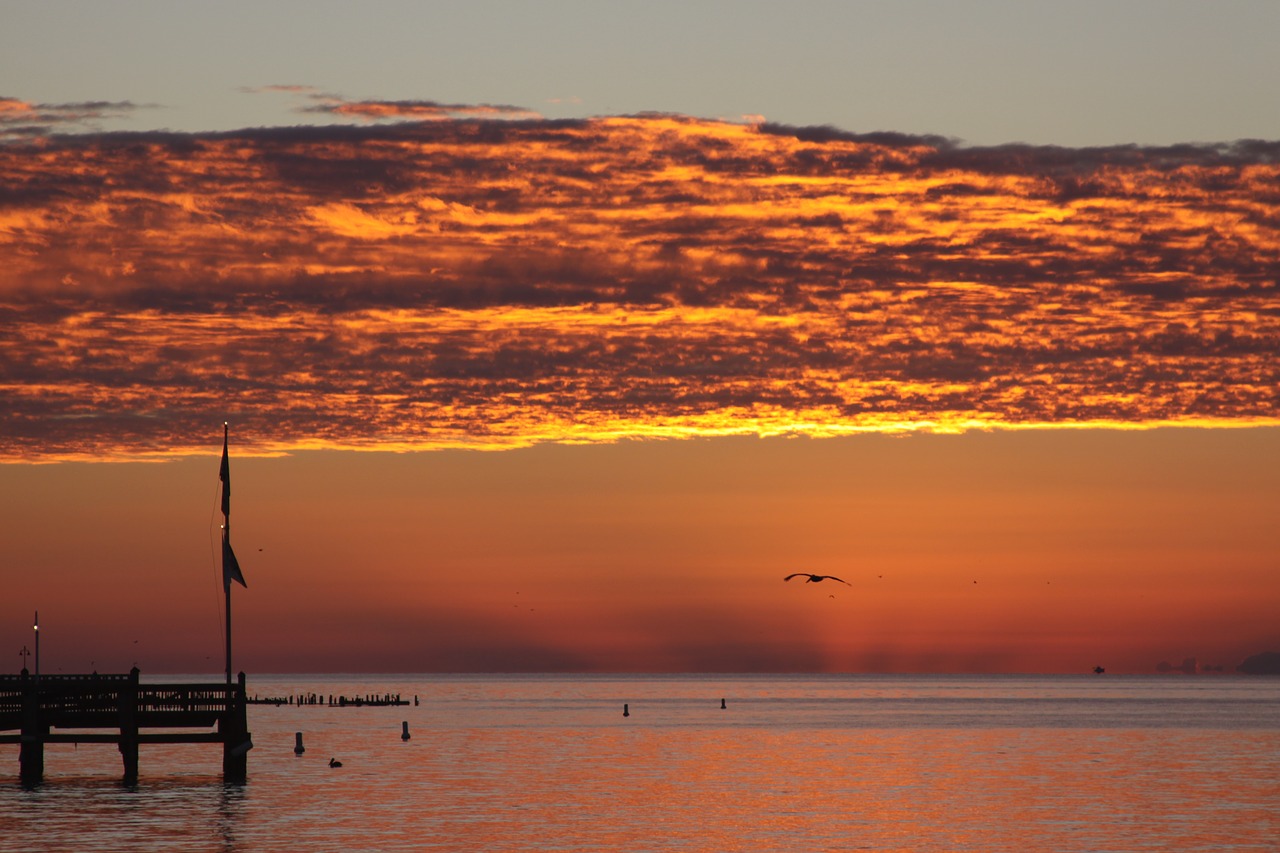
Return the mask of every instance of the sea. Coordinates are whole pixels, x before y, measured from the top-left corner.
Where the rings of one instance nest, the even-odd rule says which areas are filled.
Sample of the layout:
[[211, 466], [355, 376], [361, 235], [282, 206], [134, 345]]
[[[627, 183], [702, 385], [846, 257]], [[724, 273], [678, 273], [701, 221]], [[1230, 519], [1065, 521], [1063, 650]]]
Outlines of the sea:
[[[121, 756], [111, 744], [49, 745], [43, 783], [29, 789], [18, 784], [18, 747], [0, 746], [0, 851], [253, 851], [801, 851], [1280, 851], [1280, 678], [1210, 675], [1095, 676], [831, 675], [447, 675], [250, 675], [248, 694], [293, 699], [293, 704], [249, 706], [252, 748], [245, 784], [224, 784], [217, 745], [142, 745], [137, 785], [123, 785]], [[391, 695], [410, 704], [378, 707], [363, 700]], [[185, 681], [191, 676], [144, 677], [142, 681]], [[330, 696], [363, 701], [330, 706]]]

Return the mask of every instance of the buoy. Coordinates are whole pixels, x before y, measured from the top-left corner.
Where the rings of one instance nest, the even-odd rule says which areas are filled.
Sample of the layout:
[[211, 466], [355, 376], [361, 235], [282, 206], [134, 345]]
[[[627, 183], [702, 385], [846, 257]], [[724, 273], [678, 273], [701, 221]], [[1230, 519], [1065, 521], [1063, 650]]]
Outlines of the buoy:
[[628, 705], [624, 703], [624, 707], [623, 716], [628, 718], [629, 714], [629, 710]]
[[726, 704], [726, 700], [722, 697], [721, 704], [721, 709], [725, 709], [727, 708]]
[[408, 728], [408, 721], [402, 721], [402, 732], [401, 737], [402, 741], [406, 741], [410, 739], [410, 734]]
[[295, 732], [295, 744], [294, 751], [295, 755], [302, 755], [305, 751], [303, 743], [303, 732]]

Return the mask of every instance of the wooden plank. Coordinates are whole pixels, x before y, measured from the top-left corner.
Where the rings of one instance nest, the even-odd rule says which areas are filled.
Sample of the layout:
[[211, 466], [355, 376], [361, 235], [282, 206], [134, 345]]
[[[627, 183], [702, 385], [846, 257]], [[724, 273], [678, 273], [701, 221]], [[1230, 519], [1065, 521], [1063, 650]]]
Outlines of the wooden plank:
[[[216, 743], [222, 743], [225, 737], [219, 732], [167, 732], [163, 733], [138, 733], [137, 742], [141, 744]], [[90, 744], [99, 743], [108, 744], [121, 742], [121, 735], [117, 733], [50, 733], [42, 738], [43, 743], [80, 744]], [[0, 735], [0, 743], [19, 743], [22, 737], [18, 735]]]

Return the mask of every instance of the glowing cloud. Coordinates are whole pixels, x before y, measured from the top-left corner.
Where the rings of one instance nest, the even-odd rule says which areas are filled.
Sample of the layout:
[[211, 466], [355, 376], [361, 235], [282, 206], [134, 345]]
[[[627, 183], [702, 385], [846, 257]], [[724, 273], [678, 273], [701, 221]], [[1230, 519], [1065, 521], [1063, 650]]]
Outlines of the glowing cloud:
[[[1280, 247], [1280, 143], [1074, 150], [1045, 147], [966, 148], [940, 138], [725, 123], [658, 114], [569, 121], [532, 120], [519, 108], [321, 98], [314, 110], [369, 119], [416, 119], [372, 126], [282, 128], [211, 134], [43, 135], [49, 110], [11, 99], [0, 101], [0, 229], [1, 457], [16, 460], [207, 453], [211, 425], [232, 417], [263, 453], [303, 447], [500, 447], [638, 437], [1113, 425], [1277, 423]], [[517, 120], [457, 119], [492, 112]]]

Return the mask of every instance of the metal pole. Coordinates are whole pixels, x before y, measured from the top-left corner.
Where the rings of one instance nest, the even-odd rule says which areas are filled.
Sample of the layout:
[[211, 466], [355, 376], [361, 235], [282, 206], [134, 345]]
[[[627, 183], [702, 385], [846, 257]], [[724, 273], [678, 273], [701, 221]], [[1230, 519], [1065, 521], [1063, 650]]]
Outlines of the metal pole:
[[224, 586], [226, 614], [226, 682], [229, 687], [232, 683], [232, 641], [231, 632], [232, 628], [231, 613], [231, 602], [230, 583], [224, 579]]
[[229, 424], [224, 421], [224, 444], [220, 477], [222, 481], [222, 507], [224, 518], [222, 534], [223, 538], [222, 549], [222, 567], [226, 614], [226, 682], [229, 687], [232, 683], [232, 639], [231, 584], [227, 565], [229, 546], [229, 471], [228, 452]]
[[38, 680], [40, 673], [40, 641], [39, 626], [38, 609], [35, 613], [34, 622], [35, 644], [35, 652], [34, 656], [35, 662], [35, 676]]

